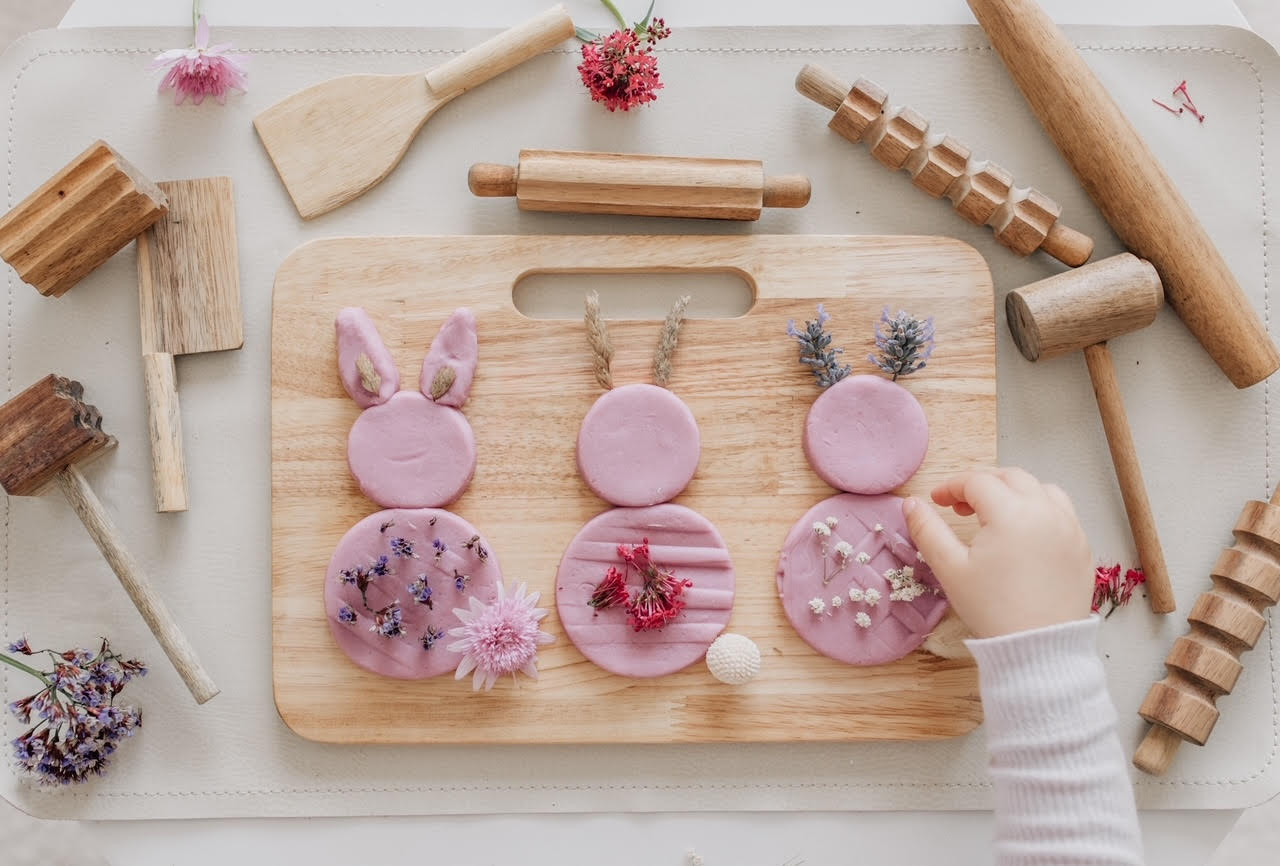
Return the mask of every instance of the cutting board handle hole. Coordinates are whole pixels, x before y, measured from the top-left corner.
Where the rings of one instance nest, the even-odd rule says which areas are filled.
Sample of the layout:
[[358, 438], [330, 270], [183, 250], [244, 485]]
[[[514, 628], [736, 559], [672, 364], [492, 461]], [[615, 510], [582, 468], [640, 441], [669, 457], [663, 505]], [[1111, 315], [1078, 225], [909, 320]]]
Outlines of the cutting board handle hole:
[[533, 319], [582, 320], [584, 296], [593, 290], [599, 292], [602, 311], [607, 318], [662, 320], [678, 297], [688, 294], [692, 299], [686, 314], [691, 319], [737, 318], [749, 313], [755, 302], [755, 286], [744, 273], [734, 270], [704, 270], [706, 271], [603, 273], [536, 271], [525, 274], [516, 281], [512, 293], [513, 306], [524, 316]]

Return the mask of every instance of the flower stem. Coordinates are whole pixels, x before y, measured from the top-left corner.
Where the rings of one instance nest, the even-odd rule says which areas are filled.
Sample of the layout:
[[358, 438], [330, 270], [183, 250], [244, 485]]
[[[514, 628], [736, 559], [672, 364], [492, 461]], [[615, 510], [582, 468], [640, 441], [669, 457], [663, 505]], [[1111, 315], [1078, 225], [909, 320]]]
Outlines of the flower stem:
[[0, 661], [41, 680], [46, 685], [50, 684], [48, 678], [41, 672], [5, 654], [0, 653]]
[[192, 23], [193, 33], [198, 27], [198, 23], [201, 11], [202, 0], [193, 0], [192, 7]]
[[628, 29], [628, 25], [625, 19], [615, 5], [611, 0], [601, 0], [602, 4], [607, 8], [617, 21], [620, 29]]

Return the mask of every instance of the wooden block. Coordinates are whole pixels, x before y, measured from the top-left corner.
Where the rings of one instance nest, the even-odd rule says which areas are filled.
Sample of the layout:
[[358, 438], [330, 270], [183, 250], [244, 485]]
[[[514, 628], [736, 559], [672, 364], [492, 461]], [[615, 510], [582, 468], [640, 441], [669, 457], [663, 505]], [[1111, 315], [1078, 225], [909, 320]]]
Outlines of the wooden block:
[[911, 154], [923, 146], [929, 122], [911, 108], [904, 108], [896, 115], [886, 121], [883, 136], [871, 146], [871, 154], [884, 165], [893, 170], [898, 170], [904, 167]]
[[1030, 189], [1026, 198], [1013, 204], [1008, 222], [995, 232], [998, 241], [1020, 255], [1029, 255], [1041, 246], [1061, 212], [1061, 206], [1035, 189]]
[[163, 216], [167, 208], [166, 194], [100, 139], [0, 219], [0, 256], [16, 270], [19, 276], [45, 296], [60, 296]]
[[879, 121], [888, 98], [887, 92], [874, 83], [865, 79], [858, 79], [830, 121], [828, 127], [852, 142], [858, 143], [871, 127]]
[[913, 178], [913, 183], [932, 197], [939, 198], [946, 194], [956, 180], [963, 176], [971, 153], [970, 149], [950, 136], [946, 136], [939, 144], [927, 149], [924, 163]]
[[1004, 169], [993, 163], [987, 163], [985, 167], [973, 174], [963, 191], [954, 203], [955, 209], [963, 218], [976, 225], [985, 225], [999, 207], [1006, 202], [1012, 187], [1012, 175]]
[[83, 388], [80, 383], [51, 373], [0, 407], [0, 484], [10, 496], [38, 495], [64, 467], [84, 461], [115, 444], [114, 438], [102, 432], [102, 417], [95, 407], [82, 402]]

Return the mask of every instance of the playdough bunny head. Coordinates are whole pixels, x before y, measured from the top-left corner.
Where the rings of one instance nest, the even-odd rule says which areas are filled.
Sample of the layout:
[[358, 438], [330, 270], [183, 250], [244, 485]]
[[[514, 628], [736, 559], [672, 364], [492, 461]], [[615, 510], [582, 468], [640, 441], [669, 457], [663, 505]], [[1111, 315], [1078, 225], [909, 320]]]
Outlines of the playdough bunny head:
[[589, 488], [604, 500], [618, 506], [649, 506], [672, 499], [681, 493], [695, 474], [700, 454], [700, 432], [693, 414], [685, 403], [665, 387], [671, 372], [671, 360], [688, 297], [679, 300], [665, 321], [654, 362], [655, 384], [630, 384], [614, 388], [609, 364], [613, 351], [595, 293], [587, 298], [586, 321], [596, 379], [607, 390], [586, 413], [577, 442], [577, 461], [580, 474]]
[[423, 364], [418, 391], [399, 390], [400, 379], [393, 359], [367, 314], [361, 308], [345, 308], [336, 319], [339, 372], [345, 390], [363, 410], [351, 428], [348, 443], [348, 464], [363, 493], [381, 506], [409, 508], [442, 507], [457, 499], [470, 483], [477, 462], [473, 430], [460, 409], [467, 399], [478, 360], [476, 319], [469, 309], [459, 308], [447, 319], [432, 343]]

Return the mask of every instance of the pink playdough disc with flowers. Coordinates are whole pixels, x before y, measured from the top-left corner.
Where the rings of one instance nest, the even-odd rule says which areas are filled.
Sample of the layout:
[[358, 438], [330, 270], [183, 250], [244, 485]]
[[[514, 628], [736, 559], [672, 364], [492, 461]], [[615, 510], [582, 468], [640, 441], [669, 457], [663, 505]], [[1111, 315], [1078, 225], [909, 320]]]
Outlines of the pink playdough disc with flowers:
[[[557, 613], [569, 638], [588, 659], [610, 673], [637, 678], [658, 677], [678, 671], [704, 657], [708, 647], [729, 623], [735, 592], [735, 576], [728, 550], [714, 526], [702, 516], [683, 506], [667, 503], [647, 507], [610, 509], [589, 521], [568, 546], [556, 578]], [[625, 586], [626, 602], [615, 593], [609, 606], [592, 607], [592, 598], [614, 568]], [[666, 576], [654, 582], [643, 574], [648, 565]], [[651, 582], [666, 600], [643, 590]], [[646, 556], [636, 552], [647, 537]], [[659, 626], [636, 631], [635, 623]], [[619, 553], [622, 544], [632, 563]], [[679, 590], [670, 586], [681, 581]]]
[[350, 470], [366, 497], [385, 507], [440, 507], [451, 503], [465, 490], [473, 475], [477, 457], [474, 433], [465, 416], [457, 409], [436, 403], [417, 391], [399, 391], [386, 402], [364, 410], [352, 425], [348, 441], [348, 459]]
[[928, 447], [929, 429], [924, 410], [914, 396], [900, 386], [879, 376], [859, 375], [844, 379], [824, 390], [811, 407], [805, 423], [803, 446], [810, 465], [823, 480], [838, 490], [864, 494], [886, 493], [896, 488], [912, 476], [923, 462]]
[[777, 573], [778, 590], [787, 617], [801, 637], [819, 653], [853, 665], [873, 665], [898, 660], [918, 647], [944, 616], [948, 606], [937, 581], [912, 544], [901, 509], [902, 500], [897, 496], [841, 494], [815, 505], [790, 531], [783, 546]]
[[390, 509], [370, 515], [352, 527], [339, 542], [327, 570], [324, 590], [326, 613], [331, 633], [341, 649], [360, 667], [384, 676], [416, 680], [456, 670], [462, 655], [447, 650], [448, 630], [461, 624], [453, 609], [466, 609], [471, 595], [488, 604], [496, 600], [501, 574], [497, 558], [488, 548], [488, 544], [468, 522], [450, 512], [437, 509]]
[[577, 443], [577, 460], [580, 473], [588, 487], [605, 501], [622, 506], [648, 506], [671, 500], [682, 492], [694, 475], [700, 456], [700, 436], [696, 420], [687, 405], [667, 389], [649, 384], [631, 384], [607, 391], [596, 401], [583, 420]]

